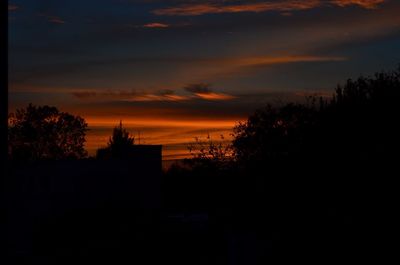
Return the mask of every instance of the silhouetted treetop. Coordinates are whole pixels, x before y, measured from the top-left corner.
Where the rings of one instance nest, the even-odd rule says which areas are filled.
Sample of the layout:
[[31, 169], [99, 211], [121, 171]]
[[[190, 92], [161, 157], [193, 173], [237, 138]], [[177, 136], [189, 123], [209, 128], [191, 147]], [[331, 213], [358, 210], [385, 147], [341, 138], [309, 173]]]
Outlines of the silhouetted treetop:
[[120, 121], [120, 124], [113, 129], [113, 135], [109, 138], [108, 147], [98, 150], [97, 155], [98, 158], [124, 158], [131, 150], [134, 145], [135, 140], [125, 128], [123, 128], [122, 121]]
[[400, 81], [400, 68], [399, 70], [390, 72], [381, 72], [377, 73], [372, 77], [365, 77], [361, 76], [356, 80], [348, 79], [344, 86], [338, 85], [336, 89], [332, 103], [342, 105], [350, 105], [354, 106], [362, 104], [375, 104], [379, 103], [381, 104], [391, 102], [398, 99], [400, 93], [399, 89]]
[[9, 146], [9, 157], [14, 160], [31, 160], [52, 159], [81, 158], [85, 157], [87, 153], [84, 148], [85, 136], [87, 129], [87, 124], [83, 118], [64, 112], [60, 112], [56, 107], [46, 106], [35, 106], [30, 104], [26, 109], [17, 109], [15, 113], [10, 113], [9, 118], [8, 138]]
[[122, 126], [122, 122], [121, 120], [119, 126], [115, 127], [113, 131], [113, 135], [110, 137], [109, 141], [108, 146], [113, 149], [117, 149], [127, 147], [134, 145], [134, 137], [131, 137], [129, 132]]

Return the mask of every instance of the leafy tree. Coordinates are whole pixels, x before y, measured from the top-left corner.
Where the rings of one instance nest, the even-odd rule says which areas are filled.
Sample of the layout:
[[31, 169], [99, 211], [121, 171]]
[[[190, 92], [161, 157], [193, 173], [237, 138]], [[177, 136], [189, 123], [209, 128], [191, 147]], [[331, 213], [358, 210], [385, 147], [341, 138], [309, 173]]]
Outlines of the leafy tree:
[[9, 156], [12, 160], [31, 160], [54, 159], [60, 159], [73, 158], [77, 159], [86, 157], [87, 153], [84, 148], [85, 138], [87, 128], [87, 124], [84, 119], [78, 116], [74, 116], [68, 113], [59, 111], [56, 107], [44, 106], [35, 106], [30, 104], [26, 109], [17, 109], [15, 113], [10, 113], [9, 118], [8, 136]]
[[121, 120], [119, 126], [116, 126], [113, 131], [113, 135], [109, 138], [108, 147], [98, 150], [97, 155], [98, 158], [122, 158], [128, 155], [131, 149], [134, 145], [134, 137], [129, 135], [131, 134], [122, 126], [122, 122]]

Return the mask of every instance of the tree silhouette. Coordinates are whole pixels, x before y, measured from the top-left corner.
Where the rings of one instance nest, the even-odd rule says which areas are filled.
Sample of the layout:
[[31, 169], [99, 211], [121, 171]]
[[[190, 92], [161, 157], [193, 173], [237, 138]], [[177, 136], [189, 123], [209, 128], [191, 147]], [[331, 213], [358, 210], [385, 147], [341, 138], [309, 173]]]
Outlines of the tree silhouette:
[[110, 137], [108, 145], [111, 148], [116, 150], [120, 149], [134, 145], [134, 137], [131, 137], [129, 132], [124, 129], [122, 125], [122, 121], [121, 120], [119, 126], [114, 128], [112, 137]]
[[122, 121], [120, 121], [120, 124], [113, 129], [113, 135], [109, 138], [108, 147], [98, 150], [97, 155], [98, 158], [123, 158], [127, 156], [134, 145], [134, 137], [130, 136], [130, 134], [124, 127], [123, 129]]
[[[400, 69], [396, 71], [376, 73], [373, 77], [360, 77], [354, 81], [350, 79], [342, 86], [338, 86], [331, 100], [325, 100], [315, 97], [310, 100], [311, 104], [301, 104], [289, 103], [281, 107], [273, 107], [269, 105], [263, 109], [259, 109], [244, 122], [234, 127], [234, 135], [233, 146], [236, 158], [240, 162], [246, 162], [251, 161], [256, 163], [273, 158], [288, 158], [299, 157], [303, 159], [311, 157], [321, 159], [325, 158], [358, 159], [367, 159], [387, 157], [391, 154], [398, 152], [400, 146], [399, 141], [398, 110], [397, 106], [400, 98]], [[315, 106], [318, 101], [320, 106]]]
[[250, 116], [246, 122], [238, 124], [234, 129], [234, 135], [233, 146], [236, 158], [241, 162], [250, 161], [254, 162], [267, 159], [293, 155], [304, 149], [306, 133], [315, 124], [316, 110], [314, 107], [305, 106], [300, 104], [290, 103], [280, 108], [275, 108], [268, 104], [264, 109], [260, 109]]
[[379, 157], [385, 156], [398, 152], [400, 131], [397, 123], [398, 117], [398, 104], [400, 97], [400, 67], [397, 71], [387, 72], [380, 72], [371, 77], [364, 77], [362, 76], [355, 80], [350, 79], [342, 86], [337, 87], [333, 98], [321, 115], [320, 130], [322, 132], [332, 140], [327, 147], [337, 152], [342, 152], [348, 156]]
[[10, 113], [9, 118], [8, 136], [9, 156], [12, 160], [31, 160], [54, 159], [60, 159], [73, 158], [77, 159], [85, 157], [87, 153], [84, 148], [85, 136], [87, 130], [87, 124], [84, 119], [78, 116], [74, 116], [65, 112], [60, 112], [57, 108], [48, 106], [35, 106], [30, 103], [26, 109], [17, 109], [15, 113]]

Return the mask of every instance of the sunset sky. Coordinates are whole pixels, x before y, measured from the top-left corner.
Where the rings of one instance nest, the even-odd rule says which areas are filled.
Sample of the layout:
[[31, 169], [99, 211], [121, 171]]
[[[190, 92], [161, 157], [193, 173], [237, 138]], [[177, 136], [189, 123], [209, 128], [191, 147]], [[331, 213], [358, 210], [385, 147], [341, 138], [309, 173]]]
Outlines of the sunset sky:
[[330, 96], [336, 84], [363, 74], [368, 75], [380, 70], [395, 69], [400, 62], [400, 0], [284, 0], [278, 1], [192, 0], [14, 0], [9, 2], [9, 106], [10, 112], [31, 102], [38, 105], [47, 104], [83, 117], [89, 122], [88, 148], [91, 153], [106, 142], [112, 127], [122, 121], [136, 135], [140, 130], [143, 143], [165, 144], [164, 157], [183, 157], [186, 152], [185, 144], [197, 136], [213, 134], [216, 139], [223, 133], [227, 138], [233, 125], [267, 102], [276, 103], [292, 100], [301, 100], [308, 95]]

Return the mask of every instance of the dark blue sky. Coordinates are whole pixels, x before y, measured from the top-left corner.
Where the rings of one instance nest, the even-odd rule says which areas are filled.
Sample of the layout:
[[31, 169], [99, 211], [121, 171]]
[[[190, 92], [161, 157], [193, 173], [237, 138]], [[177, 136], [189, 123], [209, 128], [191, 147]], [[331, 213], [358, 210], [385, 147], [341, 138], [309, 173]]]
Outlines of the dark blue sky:
[[292, 99], [300, 99], [309, 94], [330, 95], [337, 83], [362, 74], [372, 74], [376, 71], [394, 69], [400, 61], [400, 0], [321, 0], [244, 1], [226, 0], [189, 1], [171, 0], [87, 0], [83, 1], [39, 0], [9, 0], [9, 103], [11, 110], [29, 103], [54, 105], [86, 117], [125, 116], [146, 118], [184, 119], [207, 118], [219, 119], [242, 117], [265, 102]]

